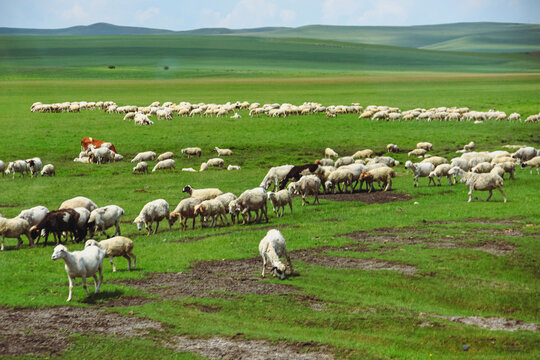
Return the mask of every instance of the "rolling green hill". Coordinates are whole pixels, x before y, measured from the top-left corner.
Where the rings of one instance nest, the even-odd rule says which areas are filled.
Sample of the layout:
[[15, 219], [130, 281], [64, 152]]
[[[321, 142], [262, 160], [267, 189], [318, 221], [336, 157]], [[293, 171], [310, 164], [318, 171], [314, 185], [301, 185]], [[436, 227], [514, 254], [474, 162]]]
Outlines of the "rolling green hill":
[[[220, 76], [235, 77], [272, 76], [276, 75], [294, 77], [327, 74], [333, 75], [362, 74], [375, 71], [396, 72], [470, 72], [489, 73], [516, 72], [536, 72], [540, 70], [540, 59], [533, 54], [504, 54], [461, 53], [321, 40], [235, 36], [154, 35], [150, 36], [39, 36], [0, 36], [0, 79], [11, 79], [83, 78], [90, 79], [148, 79]], [[114, 64], [114, 71], [107, 68]]]

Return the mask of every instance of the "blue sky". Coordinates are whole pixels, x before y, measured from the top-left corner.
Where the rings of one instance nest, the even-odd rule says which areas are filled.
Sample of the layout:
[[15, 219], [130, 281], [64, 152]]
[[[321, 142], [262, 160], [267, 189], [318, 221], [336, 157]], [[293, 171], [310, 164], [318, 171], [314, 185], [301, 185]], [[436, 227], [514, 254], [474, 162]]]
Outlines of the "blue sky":
[[98, 22], [106, 22], [118, 25], [148, 27], [175, 30], [184, 30], [207, 27], [247, 28], [269, 26], [285, 26], [294, 27], [311, 24], [350, 25], [376, 25], [399, 26], [484, 21], [505, 22], [540, 23], [540, 0], [339, 0], [165, 0], [159, 1], [137, 0], [0, 0], [0, 27], [45, 28], [61, 28], [78, 25], [87, 25]]

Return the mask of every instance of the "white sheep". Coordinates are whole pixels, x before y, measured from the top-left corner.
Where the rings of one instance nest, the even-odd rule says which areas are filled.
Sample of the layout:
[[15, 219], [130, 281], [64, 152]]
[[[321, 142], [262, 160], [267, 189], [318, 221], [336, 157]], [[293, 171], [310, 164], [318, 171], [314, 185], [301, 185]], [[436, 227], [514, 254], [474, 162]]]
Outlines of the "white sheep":
[[113, 258], [121, 256], [127, 259], [128, 263], [128, 271], [131, 271], [131, 261], [133, 258], [133, 268], [136, 269], [136, 256], [132, 253], [134, 245], [132, 240], [126, 237], [122, 236], [117, 236], [109, 239], [103, 240], [99, 242], [93, 239], [87, 240], [85, 244], [85, 248], [90, 246], [94, 246], [98, 247], [105, 252], [105, 256], [109, 258], [111, 264], [114, 272], [116, 272], [116, 268], [114, 263]]
[[427, 152], [428, 151], [424, 149], [420, 149], [416, 148], [418, 149], [414, 149], [408, 153], [408, 157], [414, 156], [419, 157], [423, 157]]
[[324, 159], [317, 160], [316, 159], [315, 164], [322, 166], [334, 166], [334, 160], [330, 159], [328, 159], [324, 158]]
[[494, 165], [488, 162], [481, 162], [473, 167], [471, 170], [472, 172], [477, 173], [488, 173], [492, 170]]
[[321, 181], [317, 176], [313, 175], [305, 175], [298, 181], [294, 183], [293, 187], [295, 192], [302, 196], [302, 206], [309, 202], [305, 199], [307, 195], [314, 195], [314, 204], [317, 203], [319, 204], [318, 194], [321, 186]]
[[214, 149], [218, 154], [218, 156], [232, 156], [233, 154], [232, 150], [228, 149], [221, 149], [216, 146]]
[[205, 163], [210, 167], [223, 167], [224, 163], [224, 160], [220, 158], [211, 158]]
[[429, 179], [428, 186], [433, 182], [433, 185], [437, 185], [435, 183], [435, 179], [433, 178], [437, 177], [438, 181], [438, 185], [441, 186], [441, 180], [440, 180], [443, 176], [448, 178], [448, 185], [452, 185], [452, 175], [448, 174], [449, 171], [453, 166], [449, 164], [440, 164], [428, 175]]
[[3, 178], [5, 175], [5, 162], [1, 160], [0, 161], [0, 172], [2, 175]]
[[330, 148], [326, 148], [324, 152], [324, 154], [325, 158], [338, 157], [338, 153], [337, 153], [333, 150]]
[[236, 170], [240, 170], [241, 168], [240, 166], [236, 165], [228, 165], [227, 170], [229, 171]]
[[94, 237], [94, 233], [98, 231], [103, 234], [107, 237], [105, 230], [110, 227], [115, 226], [115, 232], [112, 236], [121, 235], [119, 223], [120, 223], [120, 217], [124, 215], [124, 210], [116, 205], [109, 205], [104, 207], [98, 208], [92, 211], [88, 220], [88, 227], [90, 231], [90, 238]]
[[192, 197], [201, 199], [201, 201], [212, 199], [218, 196], [223, 194], [223, 193], [220, 189], [214, 188], [199, 189], [195, 189], [190, 185], [186, 185], [182, 190], [182, 192], [188, 193]]
[[369, 185], [369, 192], [373, 191], [374, 187], [372, 183], [377, 182], [383, 191], [387, 191], [391, 189], [392, 184], [392, 180], [396, 175], [394, 170], [390, 167], [383, 165], [383, 166], [371, 169], [366, 172], [360, 174], [359, 181], [361, 182], [360, 189], [361, 191], [362, 187], [362, 183], [366, 182], [366, 189]]
[[231, 119], [237, 119], [242, 118], [242, 116], [236, 112], [235, 111], [234, 115], [230, 116]]
[[204, 224], [204, 219], [212, 218], [211, 227], [214, 227], [216, 223], [216, 218], [220, 218], [224, 226], [226, 221], [228, 225], [227, 216], [226, 218], [227, 209], [224, 205], [223, 202], [216, 198], [212, 199], [203, 201], [199, 204], [194, 206], [194, 212], [195, 216], [200, 215], [201, 217], [201, 224], [205, 225]]
[[295, 165], [281, 165], [283, 166], [274, 167], [270, 168], [259, 186], [265, 188], [263, 189], [267, 190], [273, 182], [274, 185], [274, 192], [281, 181], [286, 177], [289, 172]]
[[487, 202], [491, 198], [493, 189], [498, 189], [503, 196], [505, 204], [507, 200], [506, 196], [502, 189], [504, 181], [499, 175], [493, 173], [479, 174], [464, 171], [458, 167], [453, 167], [448, 174], [460, 176], [462, 182], [466, 183], [469, 188], [469, 197], [468, 202], [471, 202], [472, 198], [472, 194], [473, 190], [485, 191], [489, 191], [489, 195], [486, 200]]
[[15, 174], [18, 173], [24, 178], [24, 174], [28, 175], [28, 171], [29, 171], [26, 161], [22, 160], [17, 160], [13, 162], [9, 162], [6, 171], [5, 169], [5, 174], [8, 175], [11, 173], [13, 174], [13, 179], [15, 178]]
[[168, 159], [172, 159], [174, 157], [174, 153], [172, 152], [166, 152], [164, 153], [159, 155], [157, 159], [157, 161], [167, 160]]
[[152, 125], [155, 123], [149, 119], [148, 115], [140, 113], [137, 113], [134, 118], [134, 121], [135, 125], [145, 126], [148, 125]]
[[369, 149], [365, 149], [363, 150], [357, 151], [356, 153], [351, 156], [355, 159], [360, 159], [369, 158], [374, 154], [373, 150]]
[[353, 191], [353, 181], [357, 179], [357, 176], [356, 179], [352, 170], [347, 168], [339, 168], [334, 171], [330, 173], [325, 184], [325, 191], [332, 191], [332, 193], [336, 193], [335, 192], [336, 185], [340, 191], [340, 184], [344, 184], [344, 191], [347, 191], [347, 187], [350, 187], [350, 193], [354, 192]]
[[282, 281], [286, 275], [287, 266], [280, 261], [280, 256], [285, 256], [290, 268], [290, 275], [294, 272], [291, 261], [286, 249], [286, 243], [284, 238], [280, 231], [275, 229], [270, 229], [265, 236], [259, 243], [259, 252], [263, 260], [262, 271], [261, 277], [265, 277], [265, 269], [268, 262], [272, 266], [271, 272], [274, 277], [279, 277]]
[[175, 209], [170, 213], [169, 218], [171, 225], [178, 219], [180, 219], [180, 225], [183, 230], [187, 230], [187, 219], [193, 219], [192, 227], [194, 230], [197, 215], [195, 213], [195, 206], [201, 203], [203, 201], [200, 199], [191, 197], [181, 200]]
[[349, 165], [355, 163], [355, 158], [351, 156], [347, 156], [349, 157], [342, 157], [338, 159], [337, 160], [335, 163], [335, 167], [338, 168], [342, 166]]
[[81, 237], [83, 240], [86, 236], [87, 231], [88, 227], [88, 223], [90, 216], [91, 212], [87, 209], [82, 207], [78, 207], [73, 209], [75, 211], [79, 214], [79, 218], [77, 222], [77, 226]]
[[41, 176], [55, 176], [56, 174], [54, 165], [50, 164], [46, 164], [43, 168], [41, 172]]
[[413, 181], [413, 185], [417, 187], [419, 186], [418, 179], [420, 177], [428, 177], [432, 170], [433, 171], [435, 167], [432, 163], [428, 162], [422, 163], [424, 162], [418, 163], [412, 163], [411, 161], [407, 161], [405, 164], [405, 168], [407, 169], [411, 169], [413, 172], [414, 176]]
[[26, 161], [28, 168], [30, 171], [31, 177], [32, 177], [37, 174], [39, 174], [43, 166], [41, 159], [37, 157], [33, 157], [35, 158], [27, 159]]
[[243, 217], [243, 223], [244, 225], [251, 221], [251, 211], [255, 211], [256, 215], [255, 221], [259, 222], [263, 215], [268, 223], [267, 208], [267, 194], [264, 188], [258, 186], [257, 188], [246, 190], [235, 200], [231, 202], [232, 206], [229, 207], [229, 211], [231, 215], [238, 213], [241, 213]]
[[[54, 249], [51, 259], [53, 260], [62, 259], [65, 261], [65, 269], [67, 273], [69, 282], [69, 294], [66, 301], [68, 302], [72, 300], [73, 279], [81, 276], [83, 287], [89, 297], [89, 294], [86, 283], [86, 278], [92, 276], [95, 282], [95, 293], [97, 294], [103, 281], [102, 268], [102, 263], [106, 253], [98, 247], [94, 246], [88, 247], [81, 251], [77, 251], [69, 252], [67, 248], [63, 245], [57, 245]], [[95, 274], [99, 271], [99, 281]]]
[[529, 160], [525, 161], [521, 164], [521, 167], [524, 168], [527, 166], [530, 166], [530, 173], [532, 176], [532, 169], [536, 167], [537, 175], [539, 174], [540, 166], [540, 156], [537, 156]]
[[142, 152], [137, 154], [131, 161], [131, 163], [137, 163], [143, 161], [153, 161], [156, 157], [156, 153], [152, 151], [145, 151], [147, 152]]
[[380, 163], [384, 164], [389, 167], [393, 167], [398, 165], [401, 163], [400, 162], [391, 157], [387, 156], [378, 156], [374, 158], [369, 160], [367, 163], [368, 165], [376, 163]]
[[204, 163], [201, 163], [200, 167], [199, 172], [202, 172], [208, 170], [208, 164], [206, 162], [202, 162]]
[[115, 162], [115, 153], [111, 150], [106, 147], [92, 148], [91, 149], [89, 145], [88, 152], [88, 154], [91, 161], [92, 162], [99, 164]]
[[400, 150], [399, 149], [398, 145], [392, 144], [387, 144], [387, 152], [395, 153], [399, 153]]
[[160, 161], [153, 167], [152, 172], [156, 172], [156, 170], [164, 170], [169, 169], [172, 171], [174, 171], [175, 167], [175, 160], [171, 159], [168, 159]]
[[[164, 219], [170, 220], [169, 215], [170, 213], [169, 208], [169, 204], [163, 199], [158, 199], [145, 204], [137, 217], [133, 222], [133, 223], [137, 225], [138, 230], [141, 232], [143, 223], [148, 232], [147, 237], [152, 231], [152, 224], [155, 220], [156, 224], [156, 227], [153, 233], [156, 234], [159, 226], [159, 222]], [[169, 226], [172, 227], [172, 224], [169, 220]]]
[[35, 206], [37, 207], [29, 208], [31, 209], [22, 210], [17, 217], [18, 217], [25, 220], [29, 223], [30, 227], [39, 224], [45, 217], [49, 212], [48, 208], [47, 208], [43, 206]]
[[24, 219], [19, 217], [11, 218], [11, 219], [0, 217], [0, 233], [2, 240], [0, 251], [4, 251], [4, 244], [5, 238], [17, 238], [18, 242], [16, 248], [18, 250], [23, 241], [22, 241], [21, 237], [22, 233], [26, 235], [29, 241], [29, 246], [32, 247], [34, 246], [33, 240], [30, 234], [30, 226], [28, 222]]
[[92, 211], [98, 208], [98, 206], [91, 200], [85, 197], [79, 196], [65, 201], [60, 205], [59, 210], [64, 209], [74, 209], [78, 207], [83, 207], [90, 211]]
[[[285, 189], [277, 192], [268, 192], [267, 195], [268, 198], [272, 204], [273, 208], [273, 212], [275, 213], [277, 217], [283, 217], [285, 205], [289, 205], [292, 214], [293, 212], [292, 199], [291, 195], [288, 190], [289, 189]], [[281, 214], [279, 211], [281, 208]]]
[[427, 142], [420, 142], [418, 143], [417, 144], [417, 148], [420, 149], [424, 149], [428, 151], [431, 151], [433, 147], [433, 145], [431, 143]]
[[540, 156], [539, 152], [533, 147], [523, 147], [525, 148], [521, 148], [511, 155], [512, 158], [517, 159], [522, 163], [531, 159], [537, 156]]
[[142, 162], [138, 162], [136, 166], [133, 169], [133, 173], [144, 173], [148, 174], [148, 163], [144, 161], [140, 161]]
[[468, 143], [469, 144], [464, 145], [463, 150], [467, 151], [468, 152], [473, 151], [475, 148], [475, 143], [472, 141]]
[[192, 156], [196, 156], [200, 157], [202, 153], [202, 150], [198, 147], [188, 147], [190, 148], [185, 148], [181, 150], [181, 153], [186, 154], [189, 159]]
[[448, 160], [445, 158], [438, 156], [431, 156], [433, 157], [426, 158], [421, 161], [421, 163], [430, 163], [434, 165], [434, 167], [437, 167], [439, 165], [448, 163]]

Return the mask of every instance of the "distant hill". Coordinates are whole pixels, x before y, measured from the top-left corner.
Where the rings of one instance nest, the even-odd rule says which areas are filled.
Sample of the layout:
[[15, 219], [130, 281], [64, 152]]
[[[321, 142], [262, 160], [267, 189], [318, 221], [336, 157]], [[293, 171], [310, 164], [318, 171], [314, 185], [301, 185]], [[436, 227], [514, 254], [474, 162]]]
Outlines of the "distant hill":
[[540, 24], [498, 23], [480, 22], [478, 23], [461, 23], [434, 25], [394, 27], [382, 26], [343, 26], [311, 25], [294, 28], [280, 27], [267, 27], [248, 29], [206, 28], [183, 31], [174, 31], [163, 29], [156, 29], [137, 27], [120, 26], [104, 23], [98, 23], [86, 26], [78, 26], [62, 29], [34, 29], [0, 28], [0, 35], [74, 35], [83, 36], [116, 35], [183, 35], [228, 36], [233, 35], [275, 38], [299, 38], [382, 45], [449, 51], [484, 52], [540, 52]]

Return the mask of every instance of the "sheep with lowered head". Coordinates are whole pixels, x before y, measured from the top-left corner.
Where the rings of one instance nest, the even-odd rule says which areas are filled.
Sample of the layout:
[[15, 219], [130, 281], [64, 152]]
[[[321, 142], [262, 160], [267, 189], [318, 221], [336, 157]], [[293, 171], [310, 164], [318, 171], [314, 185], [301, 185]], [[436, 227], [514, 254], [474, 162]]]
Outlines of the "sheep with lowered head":
[[197, 147], [189, 147], [181, 150], [181, 153], [186, 154], [189, 159], [192, 156], [196, 156], [200, 157], [202, 153], [202, 152], [201, 148]]
[[4, 244], [5, 238], [14, 238], [18, 239], [18, 242], [16, 248], [18, 250], [23, 242], [21, 238], [22, 233], [26, 235], [29, 241], [29, 246], [32, 247], [34, 246], [33, 240], [30, 234], [30, 224], [24, 219], [19, 217], [11, 218], [11, 219], [0, 217], [0, 234], [2, 238], [1, 246], [0, 251], [4, 251]]
[[448, 185], [452, 185], [452, 175], [448, 174], [449, 171], [453, 166], [449, 164], [440, 164], [428, 175], [429, 179], [428, 186], [433, 182], [433, 185], [437, 185], [435, 183], [435, 179], [433, 178], [437, 177], [438, 181], [438, 185], [441, 186], [441, 177], [447, 177], [448, 179]]
[[282, 280], [286, 277], [287, 266], [281, 262], [280, 257], [285, 255], [290, 269], [290, 274], [292, 274], [294, 270], [289, 256], [286, 249], [286, 243], [285, 239], [279, 230], [275, 229], [270, 229], [265, 236], [259, 243], [259, 252], [263, 260], [262, 272], [261, 277], [264, 278], [266, 266], [269, 262], [272, 268], [271, 271], [274, 277], [278, 277]]
[[338, 157], [338, 153], [336, 153], [333, 149], [329, 148], [326, 148], [324, 152], [325, 158]]
[[144, 174], [144, 173], [148, 174], [148, 163], [144, 161], [140, 161], [142, 162], [138, 162], [136, 166], [133, 169], [133, 174], [137, 173], [141, 173]]
[[182, 230], [187, 230], [187, 222], [189, 218], [193, 219], [192, 225], [192, 229], [194, 229], [197, 215], [195, 213], [195, 206], [201, 203], [202, 199], [191, 197], [181, 200], [175, 209], [170, 213], [169, 218], [171, 225], [178, 219], [180, 219], [180, 225]]
[[175, 160], [171, 159], [168, 159], [160, 161], [153, 167], [152, 172], [156, 172], [156, 170], [165, 170], [170, 169], [168, 170], [174, 171], [175, 167]]
[[[293, 210], [291, 194], [289, 193], [288, 189], [284, 189], [277, 192], [268, 192], [267, 195], [268, 198], [272, 204], [273, 208], [273, 212], [275, 213], [277, 217], [282, 217], [284, 213], [284, 209], [287, 204], [289, 205], [292, 215]], [[281, 208], [281, 214], [280, 210]]]
[[325, 184], [325, 190], [334, 193], [336, 186], [341, 192], [340, 184], [344, 184], [344, 191], [347, 191], [347, 187], [350, 187], [350, 193], [354, 192], [353, 191], [353, 181], [356, 179], [352, 170], [347, 168], [339, 168], [334, 171], [330, 173]]
[[143, 161], [153, 161], [156, 157], [156, 153], [152, 151], [145, 151], [147, 152], [142, 152], [137, 154], [131, 161], [131, 163], [137, 163]]
[[216, 146], [214, 149], [218, 154], [218, 156], [232, 156], [233, 154], [232, 150], [228, 149], [220, 149], [220, 148]]
[[163, 199], [158, 199], [147, 203], [144, 206], [138, 215], [133, 222], [133, 223], [137, 225], [138, 230], [141, 231], [143, 224], [147, 231], [147, 237], [152, 231], [152, 223], [156, 221], [156, 227], [153, 233], [156, 234], [158, 230], [160, 221], [164, 219], [168, 219], [170, 228], [172, 227], [169, 215], [170, 215], [169, 204]]
[[204, 219], [212, 218], [211, 227], [215, 227], [216, 222], [216, 218], [220, 218], [224, 226], [226, 221], [228, 225], [228, 222], [226, 215], [227, 211], [225, 206], [223, 204], [218, 198], [203, 201], [199, 204], [194, 206], [194, 212], [195, 216], [200, 215], [201, 217], [201, 224], [204, 225]]
[[318, 194], [321, 186], [321, 182], [319, 178], [315, 175], [305, 175], [298, 181], [294, 183], [293, 187], [294, 191], [302, 196], [302, 207], [305, 203], [309, 203], [306, 199], [306, 195], [314, 195], [314, 204], [317, 203], [319, 204]]
[[157, 161], [164, 161], [162, 160], [172, 159], [174, 157], [174, 153], [172, 152], [166, 152], [164, 153], [159, 155], [157, 159]]
[[[537, 156], [529, 160], [525, 161], [521, 164], [522, 169], [526, 167], [526, 166], [530, 166], [530, 173], [532, 176], [532, 169], [536, 167], [537, 175], [539, 174], [540, 164], [540, 156]], [[511, 175], [511, 178], [513, 178], [513, 172]]]
[[198, 198], [202, 201], [212, 199], [218, 196], [223, 194], [223, 193], [220, 189], [216, 188], [194, 189], [191, 185], [187, 185], [183, 188], [182, 192], [188, 193], [191, 197]]
[[257, 187], [257, 188], [246, 190], [236, 200], [232, 201], [228, 211], [232, 214], [240, 213], [243, 217], [243, 224], [245, 225], [251, 221], [251, 211], [255, 211], [256, 215], [255, 221], [259, 222], [263, 215], [268, 223], [267, 208], [267, 194], [263, 187]]
[[99, 242], [93, 239], [87, 240], [85, 244], [85, 248], [91, 246], [96, 246], [105, 252], [105, 256], [109, 258], [111, 264], [114, 272], [116, 272], [116, 268], [114, 263], [113, 258], [121, 256], [127, 259], [128, 263], [128, 271], [131, 271], [131, 261], [133, 258], [133, 268], [136, 269], [136, 257], [132, 252], [134, 245], [132, 240], [126, 237], [122, 236], [117, 236], [109, 239], [103, 240]]
[[55, 167], [51, 164], [46, 164], [43, 168], [41, 172], [41, 176], [56, 176]]
[[92, 211], [90, 214], [87, 225], [90, 233], [90, 237], [93, 238], [96, 231], [98, 231], [103, 234], [107, 237], [105, 230], [115, 225], [115, 232], [113, 237], [117, 235], [121, 235], [119, 223], [120, 223], [120, 217], [124, 215], [124, 210], [120, 207], [116, 205], [109, 205], [104, 207], [98, 208]]
[[79, 196], [77, 197], [73, 198], [65, 201], [60, 205], [59, 210], [64, 209], [73, 209], [79, 207], [83, 207], [89, 210], [89, 211], [93, 211], [99, 207], [91, 200], [85, 197]]

